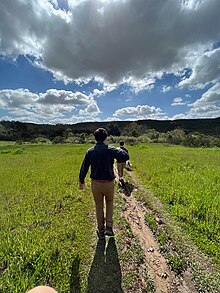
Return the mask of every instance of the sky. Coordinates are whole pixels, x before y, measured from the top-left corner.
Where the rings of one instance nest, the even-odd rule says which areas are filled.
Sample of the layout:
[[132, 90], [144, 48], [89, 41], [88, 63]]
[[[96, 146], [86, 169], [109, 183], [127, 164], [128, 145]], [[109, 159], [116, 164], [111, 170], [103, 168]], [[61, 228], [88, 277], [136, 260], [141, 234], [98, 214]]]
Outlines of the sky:
[[164, 120], [207, 118], [220, 118], [220, 0], [25, 0], [0, 0], [0, 120], [10, 120], [43, 124], [69, 124], [94, 121], [131, 121], [147, 119]]

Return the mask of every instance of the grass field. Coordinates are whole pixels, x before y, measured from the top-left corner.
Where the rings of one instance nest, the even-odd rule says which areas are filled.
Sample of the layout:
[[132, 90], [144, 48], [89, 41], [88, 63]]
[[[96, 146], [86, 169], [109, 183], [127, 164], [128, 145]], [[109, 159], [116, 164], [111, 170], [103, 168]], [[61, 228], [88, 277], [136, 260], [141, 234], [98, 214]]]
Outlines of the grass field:
[[153, 191], [168, 208], [170, 212], [191, 237], [204, 252], [213, 257], [219, 262], [220, 252], [220, 153], [220, 149], [189, 148], [178, 146], [167, 146], [159, 145], [143, 145], [130, 147], [129, 151], [134, 168], [138, 176], [147, 188]]
[[[78, 187], [78, 176], [80, 167], [88, 145], [24, 145], [20, 146], [12, 144], [0, 143], [0, 176], [1, 180], [0, 189], [0, 293], [18, 293], [25, 292], [35, 286], [40, 285], [49, 285], [53, 287], [60, 293], [89, 292], [95, 292], [99, 289], [106, 288], [114, 292], [115, 288], [123, 287], [126, 293], [131, 289], [138, 280], [138, 265], [142, 260], [142, 254], [136, 238], [131, 236], [131, 232], [127, 223], [121, 214], [122, 197], [116, 197], [116, 209], [114, 213], [115, 217], [116, 230], [120, 231], [116, 237], [116, 244], [113, 240], [106, 242], [106, 257], [104, 263], [104, 247], [97, 242], [95, 210], [91, 192], [89, 175], [87, 175], [85, 190], [80, 191]], [[129, 248], [123, 251], [128, 237], [132, 238]], [[129, 271], [123, 268], [129, 267]], [[107, 279], [109, 274], [111, 278]]]
[[[78, 191], [78, 174], [81, 163], [88, 145], [16, 145], [1, 143], [0, 148], [0, 289], [1, 293], [12, 293], [24, 292], [29, 289], [40, 284], [47, 284], [55, 287], [58, 291], [63, 293], [84, 292], [88, 289], [88, 277], [91, 281], [91, 271], [94, 266], [94, 253], [97, 241], [95, 233], [96, 223], [92, 196], [90, 191], [89, 176], [87, 176], [86, 190]], [[200, 248], [217, 260], [219, 256], [219, 246], [220, 178], [220, 149], [195, 149], [180, 147], [171, 147], [159, 145], [142, 145], [140, 146], [128, 146], [134, 170], [145, 186], [153, 191], [169, 208], [170, 212], [191, 236]], [[128, 267], [128, 262], [138, 264], [141, 258], [141, 252], [134, 242], [122, 256], [124, 236], [121, 231], [116, 239], [121, 266]], [[134, 272], [130, 271], [121, 280], [123, 288], [131, 288], [135, 278]], [[123, 233], [130, 233], [126, 223], [121, 221], [118, 208], [116, 224]], [[114, 253], [118, 252], [113, 244], [108, 249], [114, 249]], [[120, 279], [121, 272], [117, 271]]]
[[0, 151], [0, 176], [1, 180], [0, 191], [0, 274], [0, 292], [24, 292], [35, 285], [45, 283], [55, 287], [61, 292], [70, 292], [69, 281], [72, 277], [73, 286], [78, 287], [79, 266], [82, 274], [87, 275], [92, 255], [90, 251], [93, 247], [86, 245], [88, 237], [85, 231], [94, 230], [90, 214], [93, 207], [93, 202], [88, 188], [83, 192], [78, 190], [78, 173], [85, 147], [77, 146], [29, 146], [19, 147], [13, 146], [5, 147], [1, 146]]

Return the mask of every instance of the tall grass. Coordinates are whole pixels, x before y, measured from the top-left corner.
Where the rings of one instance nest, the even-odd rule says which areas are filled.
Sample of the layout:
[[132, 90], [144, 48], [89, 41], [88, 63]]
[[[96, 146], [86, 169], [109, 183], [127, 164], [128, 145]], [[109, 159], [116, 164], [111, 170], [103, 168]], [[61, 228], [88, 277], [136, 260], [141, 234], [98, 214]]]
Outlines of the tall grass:
[[93, 209], [93, 202], [88, 185], [84, 192], [78, 190], [78, 176], [79, 168], [86, 146], [26, 146], [22, 148], [13, 146], [2, 147], [0, 149], [0, 176], [1, 180], [0, 191], [0, 292], [23, 292], [37, 285], [47, 284], [53, 286], [60, 292], [74, 292], [80, 286], [85, 287], [85, 284], [79, 282], [80, 275], [85, 282], [83, 277], [88, 273], [89, 263], [92, 257], [91, 246], [85, 245], [88, 237], [85, 231], [94, 230], [93, 226], [95, 219], [89, 215]]
[[206, 253], [218, 259], [220, 255], [220, 157], [220, 149], [191, 148], [176, 146], [150, 145], [142, 145], [138, 146], [129, 147], [129, 151], [133, 165], [137, 173], [146, 187], [151, 189], [166, 205], [172, 214], [181, 225], [187, 231], [197, 244]]
[[104, 243], [97, 242], [97, 238], [95, 233], [96, 223], [94, 201], [91, 195], [89, 173], [86, 180], [86, 188], [82, 192], [78, 188], [78, 176], [83, 157], [89, 145], [15, 145], [11, 146], [3, 143], [0, 147], [0, 176], [1, 180], [0, 189], [0, 293], [7, 293], [25, 292], [32, 287], [39, 285], [49, 285], [55, 288], [59, 293], [89, 292], [97, 292], [105, 288], [105, 292], [121, 292], [121, 286], [127, 293], [139, 280], [139, 266], [143, 258], [141, 250], [136, 238], [132, 236], [131, 231], [121, 212], [124, 201], [121, 197], [115, 197], [114, 219], [116, 236], [116, 242], [111, 238]]
[[[0, 176], [1, 180], [0, 189], [0, 293], [24, 292], [34, 286], [45, 284], [51, 285], [59, 292], [86, 292], [87, 279], [94, 252], [96, 237], [95, 233], [89, 233], [95, 229], [94, 205], [88, 177], [85, 191], [78, 190], [78, 173], [84, 154], [89, 145], [20, 145], [5, 145], [3, 142], [0, 146]], [[219, 257], [219, 221], [220, 201], [219, 197], [220, 185], [220, 149], [193, 149], [181, 147], [169, 147], [158, 145], [142, 145], [140, 146], [130, 146], [129, 151], [134, 168], [147, 188], [152, 189], [169, 208], [172, 214], [191, 235], [200, 247], [212, 256]], [[119, 256], [122, 263], [126, 267], [125, 261], [130, 262], [137, 258], [132, 251], [128, 259], [123, 260], [122, 247]], [[131, 288], [133, 283], [129, 278], [123, 278], [122, 285], [126, 287], [126, 281]]]

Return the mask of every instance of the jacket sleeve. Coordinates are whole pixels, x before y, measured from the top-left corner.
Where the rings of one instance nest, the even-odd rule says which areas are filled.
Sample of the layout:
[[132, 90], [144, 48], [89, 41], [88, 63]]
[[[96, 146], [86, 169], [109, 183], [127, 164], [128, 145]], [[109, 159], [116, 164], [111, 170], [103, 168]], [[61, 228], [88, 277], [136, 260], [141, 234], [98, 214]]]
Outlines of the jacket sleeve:
[[125, 151], [119, 148], [120, 149], [114, 148], [114, 156], [118, 163], [119, 161], [119, 163], [126, 162], [128, 159], [129, 161], [129, 154]]
[[82, 164], [81, 167], [79, 175], [79, 179], [80, 183], [82, 183], [83, 184], [85, 180], [85, 178], [86, 176], [90, 165], [88, 155], [88, 151], [85, 156]]

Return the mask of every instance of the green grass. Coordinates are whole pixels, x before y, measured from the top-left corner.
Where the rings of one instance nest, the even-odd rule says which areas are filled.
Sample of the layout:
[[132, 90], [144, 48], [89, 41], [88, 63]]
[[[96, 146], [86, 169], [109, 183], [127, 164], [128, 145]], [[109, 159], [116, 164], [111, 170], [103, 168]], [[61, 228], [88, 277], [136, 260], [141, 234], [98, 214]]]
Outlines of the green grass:
[[121, 211], [123, 200], [120, 196], [116, 196], [114, 213], [116, 236], [116, 242], [106, 241], [106, 256], [103, 255], [103, 245], [98, 244], [95, 232], [96, 228], [96, 220], [94, 203], [90, 188], [89, 173], [86, 179], [86, 188], [81, 192], [78, 187], [78, 179], [79, 171], [85, 152], [91, 145], [9, 145], [5, 143], [0, 143], [0, 176], [1, 180], [0, 189], [0, 293], [7, 293], [25, 292], [29, 289], [39, 285], [49, 285], [55, 288], [59, 293], [94, 292], [101, 288], [107, 288], [112, 291], [122, 289], [126, 291], [138, 282], [139, 263], [143, 261], [142, 252], [136, 238], [132, 235], [128, 224], [123, 217]]
[[191, 148], [176, 146], [150, 145], [141, 145], [137, 146], [129, 147], [129, 152], [133, 168], [145, 186], [147, 188], [153, 191], [156, 196], [164, 203], [172, 215], [185, 230], [200, 248], [207, 254], [213, 257], [219, 262], [220, 250], [219, 244], [220, 240], [220, 149], [205, 149]]
[[[78, 175], [80, 166], [85, 153], [89, 145], [17, 145], [5, 143], [0, 143], [0, 292], [5, 293], [23, 292], [37, 285], [51, 285], [60, 293], [85, 292], [88, 287], [88, 279], [98, 278], [99, 274], [96, 270], [97, 261], [100, 251], [97, 246], [95, 231], [96, 223], [93, 198], [90, 189], [89, 173], [87, 176], [86, 187], [82, 192], [78, 188]], [[158, 145], [142, 145], [129, 147], [129, 151], [134, 170], [147, 188], [152, 190], [167, 206], [172, 215], [202, 249], [208, 254], [217, 258], [219, 254], [219, 213], [220, 201], [219, 197], [220, 183], [220, 149], [195, 149], [179, 147], [169, 147]], [[117, 197], [115, 209], [116, 243], [110, 243], [108, 247], [115, 256], [117, 267], [115, 274], [115, 286], [120, 283], [125, 292], [134, 286], [137, 281], [138, 267], [143, 260], [142, 252], [128, 225], [121, 215], [123, 207], [123, 199]], [[176, 270], [182, 270], [182, 261], [173, 257], [170, 262]], [[166, 236], [160, 233], [158, 240], [162, 248], [166, 240]], [[146, 215], [146, 220], [155, 228], [154, 218]], [[92, 232], [88, 238], [88, 231]], [[103, 269], [107, 264], [103, 263]]]
[[[73, 289], [79, 286], [79, 280], [75, 277], [79, 275], [82, 281], [80, 286], [84, 289], [89, 267], [92, 257], [92, 246], [84, 245], [88, 242], [87, 230], [94, 231], [94, 219], [89, 215], [93, 209], [93, 201], [88, 184], [85, 191], [78, 191], [78, 177], [79, 167], [87, 146], [42, 146], [10, 147], [6, 149], [3, 145], [0, 149], [0, 176], [1, 180], [0, 191], [0, 274], [0, 292], [24, 292], [28, 289], [41, 284], [47, 284], [53, 286], [60, 292], [70, 292], [70, 282]], [[94, 237], [91, 237], [91, 242], [94, 242]]]
[[173, 271], [177, 274], [181, 275], [183, 273], [185, 265], [184, 259], [179, 256], [170, 255], [168, 258], [168, 263], [171, 267]]
[[15, 142], [13, 141], [0, 141], [0, 146], [8, 146], [15, 145]]

